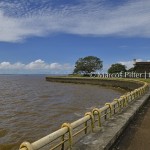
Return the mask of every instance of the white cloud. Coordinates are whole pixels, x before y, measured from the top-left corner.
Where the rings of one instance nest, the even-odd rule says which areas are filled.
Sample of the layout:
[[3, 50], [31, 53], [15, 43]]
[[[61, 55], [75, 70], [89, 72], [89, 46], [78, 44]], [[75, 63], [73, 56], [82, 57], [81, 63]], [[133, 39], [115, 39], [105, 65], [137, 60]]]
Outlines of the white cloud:
[[41, 2], [39, 0], [33, 3], [40, 3], [40, 7], [36, 6], [32, 7], [31, 8], [30, 1], [21, 1], [15, 0], [8, 2], [0, 2], [0, 41], [12, 42], [16, 42], [21, 41], [30, 36], [46, 36], [49, 34], [56, 32], [62, 32], [66, 33], [83, 35], [104, 36], [116, 35], [117, 36], [124, 36], [145, 37], [149, 38], [150, 36], [150, 1], [148, 0], [130, 0], [123, 3], [119, 5], [114, 6], [107, 3], [106, 0], [91, 0], [78, 1], [78, 4], [74, 5], [61, 5], [54, 8], [52, 7], [51, 2], [46, 0]]
[[46, 73], [44, 72], [51, 73], [63, 73], [72, 72], [73, 68], [73, 66], [69, 64], [63, 64], [55, 63], [51, 63], [49, 64], [44, 61], [40, 59], [36, 60], [27, 64], [24, 64], [19, 62], [15, 63], [5, 62], [1, 62], [0, 65], [0, 73], [6, 72], [5, 73], [9, 72], [10, 73], [20, 71], [18, 72], [35, 73], [33, 72], [40, 73]]
[[60, 64], [56, 63], [51, 63], [53, 64], [50, 64], [49, 68], [54, 69], [55, 68], [56, 70], [56, 67], [59, 71], [62, 67]]
[[[117, 63], [121, 63], [123, 65], [127, 66], [127, 69], [129, 69], [135, 66], [133, 65], [134, 63], [134, 61], [121, 61]], [[142, 59], [136, 59], [136, 62], [141, 62], [145, 60]], [[148, 61], [148, 60], [147, 59], [147, 61]]]
[[[33, 62], [31, 62], [25, 66], [25, 69], [32, 69], [30, 70], [35, 69], [49, 69], [45, 67], [48, 65], [43, 61], [44, 60], [39, 59]], [[54, 67], [54, 69], [55, 69], [55, 68]]]
[[127, 70], [128, 69], [133, 67], [133, 63], [135, 62], [131, 61], [120, 61], [122, 62], [118, 62], [121, 63], [123, 65], [127, 66]]
[[0, 65], [0, 69], [19, 69], [24, 68], [25, 65], [18, 62], [13, 64], [12, 64], [9, 62], [1, 62]]

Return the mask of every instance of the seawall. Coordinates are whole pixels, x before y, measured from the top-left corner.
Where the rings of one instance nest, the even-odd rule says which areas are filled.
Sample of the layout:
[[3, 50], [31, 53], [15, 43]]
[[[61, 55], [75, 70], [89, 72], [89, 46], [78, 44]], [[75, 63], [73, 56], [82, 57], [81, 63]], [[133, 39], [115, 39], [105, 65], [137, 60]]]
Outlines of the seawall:
[[122, 80], [116, 79], [118, 80], [112, 79], [108, 79], [96, 78], [92, 78], [88, 77], [90, 78], [76, 77], [46, 77], [46, 80], [51, 82], [55, 82], [70, 83], [85, 84], [90, 84], [97, 85], [106, 86], [115, 87], [119, 88], [117, 87], [127, 90], [133, 90], [138, 88], [142, 86], [143, 84], [143, 83], [136, 81], [136, 82], [132, 80]]

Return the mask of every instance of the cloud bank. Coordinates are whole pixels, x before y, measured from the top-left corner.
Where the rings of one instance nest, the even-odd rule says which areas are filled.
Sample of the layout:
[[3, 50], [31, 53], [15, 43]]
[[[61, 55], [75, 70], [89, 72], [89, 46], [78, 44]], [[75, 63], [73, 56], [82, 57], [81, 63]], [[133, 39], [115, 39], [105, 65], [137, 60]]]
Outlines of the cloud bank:
[[37, 36], [41, 37], [43, 36], [47, 36], [54, 33], [64, 33], [81, 35], [86, 36], [111, 36], [134, 37], [143, 37], [150, 38], [150, 0], [132, 0], [116, 2], [112, 3], [111, 1], [105, 0], [82, 0], [84, 1], [74, 0], [73, 2], [69, 2], [65, 3], [63, 0], [58, 3], [53, 0], [42, 0], [44, 1], [25, 0], [27, 1], [19, 0], [10, 1], [12, 0], [0, 1], [0, 41], [9, 42], [18, 42], [22, 41], [27, 38], [33, 36]]
[[15, 63], [5, 62], [1, 62], [0, 65], [0, 73], [13, 73], [11, 72], [16, 73], [58, 73], [56, 74], [63, 73], [67, 73], [72, 72], [73, 68], [74, 67], [69, 64], [67, 64], [53, 63], [49, 64], [44, 61], [40, 59], [36, 60], [27, 64], [24, 64], [19, 62]]

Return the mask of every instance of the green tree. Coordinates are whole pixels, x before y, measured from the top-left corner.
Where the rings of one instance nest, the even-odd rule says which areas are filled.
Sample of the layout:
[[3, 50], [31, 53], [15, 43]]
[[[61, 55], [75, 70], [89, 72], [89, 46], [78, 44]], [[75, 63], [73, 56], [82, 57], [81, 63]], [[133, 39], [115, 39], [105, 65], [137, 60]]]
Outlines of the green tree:
[[75, 74], [89, 74], [89, 73], [97, 71], [102, 69], [103, 65], [101, 60], [99, 60], [101, 59], [94, 56], [86, 56], [88, 57], [80, 58], [78, 59], [75, 64], [75, 68], [73, 72]]
[[135, 68], [133, 67], [129, 69], [128, 68], [128, 72], [135, 72]]
[[126, 72], [126, 66], [119, 63], [115, 63], [117, 64], [112, 64], [110, 68], [108, 69], [108, 73], [113, 73]]

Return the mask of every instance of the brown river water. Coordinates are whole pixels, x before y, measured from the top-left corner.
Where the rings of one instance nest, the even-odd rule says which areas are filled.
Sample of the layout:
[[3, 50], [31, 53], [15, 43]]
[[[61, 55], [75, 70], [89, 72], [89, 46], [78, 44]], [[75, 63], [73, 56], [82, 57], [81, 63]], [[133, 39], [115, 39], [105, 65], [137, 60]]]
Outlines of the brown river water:
[[80, 84], [62, 83], [47, 82], [44, 75], [0, 75], [0, 150], [14, 150], [18, 149], [20, 144], [24, 141], [34, 142], [39, 139], [60, 128], [61, 124], [65, 122], [71, 122], [77, 119], [83, 117], [84, 113], [89, 111], [95, 107], [99, 107], [103, 106], [107, 102], [109, 102], [118, 97], [122, 95], [126, 91], [118, 90], [106, 87], [103, 87], [96, 85]]

